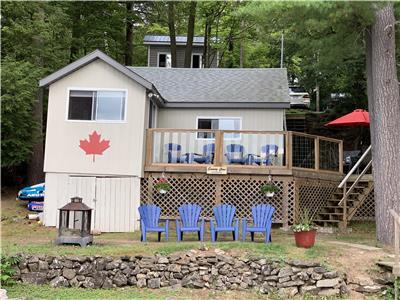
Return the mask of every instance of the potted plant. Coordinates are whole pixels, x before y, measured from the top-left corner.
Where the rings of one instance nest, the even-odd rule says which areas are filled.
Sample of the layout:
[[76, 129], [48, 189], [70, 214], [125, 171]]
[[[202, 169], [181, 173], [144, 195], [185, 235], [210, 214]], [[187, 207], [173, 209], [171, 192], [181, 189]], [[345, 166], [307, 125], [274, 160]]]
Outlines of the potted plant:
[[261, 186], [261, 192], [265, 194], [266, 194], [267, 197], [273, 197], [275, 193], [279, 192], [279, 188], [273, 184], [272, 183], [268, 183]]
[[307, 209], [306, 208], [300, 218], [300, 222], [299, 222], [291, 227], [294, 233], [296, 245], [298, 247], [305, 248], [309, 248], [314, 247], [317, 230], [316, 226], [313, 223], [313, 217], [310, 217]]
[[154, 186], [154, 187], [159, 193], [164, 194], [168, 192], [171, 188], [171, 184], [167, 181], [167, 178], [163, 177], [162, 177], [158, 179]]

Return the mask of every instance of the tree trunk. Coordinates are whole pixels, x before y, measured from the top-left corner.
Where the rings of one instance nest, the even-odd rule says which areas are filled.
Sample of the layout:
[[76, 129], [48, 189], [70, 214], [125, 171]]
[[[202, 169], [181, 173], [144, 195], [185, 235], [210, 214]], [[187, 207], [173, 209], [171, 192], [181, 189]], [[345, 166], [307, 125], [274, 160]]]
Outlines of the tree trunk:
[[133, 20], [132, 22], [131, 17], [133, 6], [133, 2], [129, 1], [128, 1], [124, 4], [126, 4], [126, 36], [125, 57], [125, 65], [130, 66], [132, 66], [133, 62]]
[[209, 18], [210, 17], [206, 16], [205, 28], [204, 33], [203, 54], [202, 57], [202, 61], [203, 67], [206, 67], [208, 51], [207, 44], [208, 46], [208, 32], [209, 22]]
[[169, 2], [168, 3], [168, 23], [170, 39], [171, 60], [171, 65], [173, 68], [177, 67], [176, 39], [175, 24], [175, 6], [174, 8], [175, 3], [171, 1]]
[[38, 99], [34, 106], [33, 113], [33, 117], [37, 125], [36, 131], [34, 135], [36, 142], [33, 147], [33, 152], [30, 161], [28, 162], [27, 175], [29, 185], [40, 183], [44, 181], [43, 163], [44, 157], [44, 149], [43, 126], [43, 88], [39, 88], [38, 93]]
[[393, 209], [400, 214], [400, 186], [398, 182], [400, 171], [400, 100], [395, 57], [395, 21], [392, 3], [377, 9], [375, 13], [375, 22], [371, 27], [370, 36], [367, 32], [367, 76], [369, 108], [371, 116], [371, 137], [372, 145], [375, 206], [376, 232], [377, 240], [387, 245], [394, 243], [394, 229], [393, 220], [388, 209]]
[[197, 1], [192, 1], [190, 4], [189, 13], [188, 24], [187, 37], [187, 41], [185, 51], [185, 56], [184, 67], [186, 68], [190, 68], [191, 66], [192, 49], [194, 33], [196, 11], [196, 9]]

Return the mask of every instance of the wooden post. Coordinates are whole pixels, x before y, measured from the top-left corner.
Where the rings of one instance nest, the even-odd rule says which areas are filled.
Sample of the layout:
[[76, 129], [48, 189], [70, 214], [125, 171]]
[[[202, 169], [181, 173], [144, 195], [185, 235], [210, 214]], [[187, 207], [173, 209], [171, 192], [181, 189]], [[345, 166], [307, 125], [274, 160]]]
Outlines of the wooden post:
[[217, 205], [221, 203], [222, 197], [222, 181], [220, 176], [217, 176], [216, 179], [216, 190], [215, 201], [215, 205]]
[[315, 151], [315, 170], [319, 170], [319, 166], [320, 150], [320, 145], [319, 141], [320, 141], [319, 137], [317, 137], [314, 139]]
[[223, 132], [219, 130], [218, 130], [216, 131], [215, 132], [215, 150], [214, 165], [217, 166], [222, 166], [223, 158]]
[[153, 153], [153, 137], [154, 131], [151, 129], [147, 129], [146, 141], [145, 160], [145, 166], [147, 166], [151, 165], [153, 161], [152, 157]]
[[343, 154], [343, 141], [340, 141], [339, 144], [339, 171], [342, 175], [343, 173], [343, 157], [344, 159]]
[[342, 228], [345, 229], [347, 228], [347, 194], [347, 182], [345, 182], [343, 188], [343, 223]]
[[292, 137], [292, 133], [293, 132], [290, 131], [286, 132], [286, 152], [286, 164], [288, 169], [291, 169], [292, 167], [292, 141], [293, 141]]
[[284, 181], [283, 192], [284, 198], [283, 196], [282, 211], [282, 222], [283, 228], [284, 230], [288, 230], [289, 226], [289, 218], [288, 213], [289, 215], [288, 206], [289, 206], [288, 203], [289, 199], [288, 194], [288, 187], [289, 183], [286, 181]]

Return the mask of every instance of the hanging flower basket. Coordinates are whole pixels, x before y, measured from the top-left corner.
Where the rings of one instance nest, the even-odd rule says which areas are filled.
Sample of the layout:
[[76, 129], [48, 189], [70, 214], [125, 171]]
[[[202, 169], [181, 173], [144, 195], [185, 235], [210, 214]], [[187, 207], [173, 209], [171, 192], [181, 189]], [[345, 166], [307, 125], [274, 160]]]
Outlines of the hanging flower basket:
[[261, 186], [261, 192], [265, 194], [266, 196], [270, 198], [274, 196], [275, 194], [275, 193], [279, 192], [279, 188], [273, 184], [272, 183], [268, 183]]
[[154, 186], [154, 187], [160, 194], [164, 194], [168, 192], [171, 188], [171, 184], [167, 181], [167, 178], [163, 177], [162, 177], [158, 179]]

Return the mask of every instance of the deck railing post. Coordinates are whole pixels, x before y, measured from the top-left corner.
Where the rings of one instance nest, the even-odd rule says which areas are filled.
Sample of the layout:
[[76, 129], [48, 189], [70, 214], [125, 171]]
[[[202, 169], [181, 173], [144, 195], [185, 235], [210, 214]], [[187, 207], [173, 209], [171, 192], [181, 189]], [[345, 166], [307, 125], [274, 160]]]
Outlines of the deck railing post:
[[317, 138], [314, 138], [315, 150], [315, 170], [319, 170], [320, 152], [320, 145], [319, 141], [320, 141], [319, 137], [315, 137]]
[[286, 150], [286, 164], [288, 169], [291, 169], [292, 167], [292, 161], [293, 163], [292, 156], [292, 148], [293, 136], [291, 131], [287, 131], [285, 136], [286, 138], [286, 144], [285, 142]]
[[153, 139], [154, 131], [151, 129], [147, 129], [146, 142], [145, 161], [145, 166], [148, 166], [152, 164], [153, 160], [152, 156], [153, 154]]
[[217, 166], [221, 166], [223, 161], [223, 131], [217, 130], [215, 132], [215, 150], [214, 165]]
[[342, 175], [343, 173], [343, 157], [344, 159], [343, 154], [343, 142], [342, 139], [339, 143], [339, 171]]

